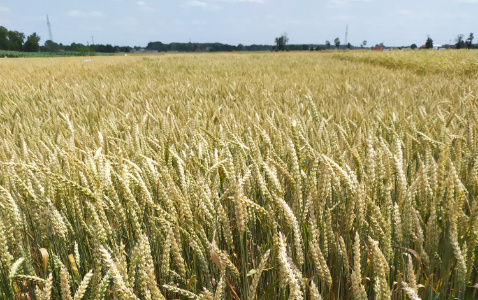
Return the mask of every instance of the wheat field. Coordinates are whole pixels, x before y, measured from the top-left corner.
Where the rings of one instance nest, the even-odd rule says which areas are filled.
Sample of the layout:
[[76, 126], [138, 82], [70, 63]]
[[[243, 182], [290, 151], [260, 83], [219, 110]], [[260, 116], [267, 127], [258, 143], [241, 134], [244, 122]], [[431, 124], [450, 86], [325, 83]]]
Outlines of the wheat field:
[[478, 69], [475, 50], [447, 52], [426, 51], [375, 53], [365, 51], [276, 53], [178, 54], [121, 57], [0, 59], [0, 272], [0, 299], [414, 299], [467, 299], [478, 297], [477, 247], [478, 235]]

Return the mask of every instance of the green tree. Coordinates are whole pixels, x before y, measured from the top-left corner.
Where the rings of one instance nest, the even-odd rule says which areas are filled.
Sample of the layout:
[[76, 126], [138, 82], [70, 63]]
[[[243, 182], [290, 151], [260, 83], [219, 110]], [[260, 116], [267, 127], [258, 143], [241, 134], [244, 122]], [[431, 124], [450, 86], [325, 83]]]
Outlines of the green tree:
[[464, 48], [465, 44], [463, 38], [464, 37], [463, 34], [459, 34], [455, 40], [456, 42], [456, 49], [460, 49]]
[[9, 50], [8, 32], [8, 31], [5, 27], [1, 26], [0, 27], [0, 50]]
[[351, 44], [349, 42], [346, 47], [348, 48], [346, 49], [350, 49], [351, 48]]
[[336, 49], [339, 49], [340, 45], [340, 40], [338, 37], [334, 39], [334, 42]]
[[275, 43], [278, 51], [285, 51], [286, 47], [287, 44], [289, 40], [286, 34], [284, 33], [283, 35], [275, 39]]
[[362, 48], [367, 45], [367, 41], [365, 40], [364, 40], [361, 45], [361, 49]]
[[433, 40], [429, 37], [431, 36], [428, 36], [425, 44], [426, 49], [433, 49]]
[[51, 40], [46, 40], [48, 41], [45, 41], [42, 51], [51, 52], [57, 52], [61, 50], [62, 50], [62, 45], [56, 43]]
[[473, 40], [474, 39], [474, 35], [475, 34], [471, 33], [470, 34], [467, 40], [466, 39], [466, 44], [468, 49], [471, 49]]
[[28, 37], [24, 45], [24, 51], [29, 52], [38, 52], [39, 50], [39, 45], [40, 37], [35, 33], [31, 34], [33, 35], [28, 36]]
[[411, 47], [412, 51], [413, 50], [417, 48], [417, 45], [416, 44], [412, 44]]
[[10, 31], [8, 32], [9, 50], [17, 51], [21, 51], [22, 49], [25, 38], [25, 34], [17, 31]]
[[325, 44], [327, 49], [330, 49], [331, 45], [330, 41], [326, 40]]

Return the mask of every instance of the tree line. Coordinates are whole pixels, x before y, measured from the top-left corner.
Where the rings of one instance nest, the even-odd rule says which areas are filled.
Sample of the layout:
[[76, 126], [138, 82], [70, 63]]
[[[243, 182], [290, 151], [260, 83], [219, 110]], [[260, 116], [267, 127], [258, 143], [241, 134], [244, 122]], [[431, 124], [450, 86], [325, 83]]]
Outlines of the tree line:
[[[277, 51], [294, 51], [307, 50], [314, 51], [327, 50], [332, 47], [330, 41], [326, 40], [325, 44], [321, 45], [313, 44], [292, 45], [288, 45], [289, 38], [285, 32], [279, 37], [275, 38], [275, 45], [272, 50]], [[340, 39], [338, 37], [334, 39], [334, 44], [336, 49], [340, 49], [341, 45]], [[348, 42], [347, 45], [344, 45], [343, 48], [351, 49], [352, 45]], [[367, 43], [367, 41], [363, 41], [360, 47], [363, 48]], [[353, 47], [356, 48], [358, 47]]]
[[[106, 53], [129, 52], [143, 48], [141, 47], [118, 46], [98, 44], [86, 45], [74, 42], [69, 45], [65, 45], [48, 40], [40, 47], [40, 42], [41, 38], [35, 32], [28, 36], [21, 32], [8, 29], [0, 25], [0, 50], [20, 51], [31, 52], [78, 52], [82, 53], [95, 52]], [[285, 51], [324, 50], [333, 48], [331, 42], [327, 40], [324, 45], [312, 44], [302, 44], [288, 45], [289, 37], [285, 33], [274, 39], [274, 45], [233, 45], [218, 43], [163, 43], [159, 41], [148, 43], [145, 49], [149, 51], [168, 52], [220, 52], [243, 51]], [[464, 35], [460, 34], [456, 37], [454, 45], [456, 49], [468, 48], [468, 49], [476, 47], [473, 43], [474, 36], [472, 32], [465, 41]], [[353, 46], [349, 43], [342, 45], [338, 36], [333, 43], [336, 49], [347, 48], [359, 48]], [[428, 36], [424, 46], [427, 48], [433, 48], [433, 40]], [[365, 39], [359, 47], [363, 48], [368, 44]], [[412, 44], [411, 49], [417, 48], [416, 44]], [[383, 46], [382, 43], [376, 46]]]
[[120, 52], [129, 52], [134, 48], [127, 46], [114, 46], [110, 44], [103, 45], [99, 44], [86, 45], [79, 43], [72, 43], [69, 45], [64, 45], [61, 43], [56, 43], [50, 40], [46, 41], [43, 46], [40, 46], [40, 42], [41, 38], [35, 32], [28, 36], [28, 37], [22, 32], [10, 30], [0, 25], [0, 50], [2, 50], [32, 52], [86, 52], [84, 53], [91, 52], [111, 53]]
[[236, 45], [238, 46], [233, 45], [218, 43], [180, 43], [176, 42], [170, 43], [163, 43], [159, 41], [149, 42], [145, 49], [149, 51], [168, 52], [221, 52], [244, 51], [268, 51], [272, 50], [272, 46], [268, 45], [255, 45], [255, 44], [246, 46], [242, 44]]
[[81, 52], [86, 53], [90, 52], [109, 53], [127, 52], [131, 52], [134, 48], [129, 46], [114, 46], [110, 44], [102, 45], [104, 44], [97, 44], [85, 45], [81, 43], [74, 43], [74, 42], [69, 45], [64, 45], [61, 43], [56, 43], [50, 40], [47, 40], [44, 45], [39, 49], [43, 52], [63, 52], [61, 51], [70, 52]]
[[[287, 34], [283, 33], [280, 37], [276, 37], [274, 41], [275, 45], [271, 50], [278, 51], [283, 51], [306, 50], [324, 50], [331, 49], [332, 45], [330, 41], [326, 40], [324, 46], [318, 45], [314, 48], [313, 45], [288, 45], [289, 37], [288, 39]], [[466, 41], [463, 34], [460, 34], [456, 37], [455, 42], [453, 45], [455, 49], [467, 49], [478, 48], [478, 44], [473, 44], [474, 34], [470, 33]], [[334, 44], [336, 49], [344, 49], [359, 48], [353, 46], [349, 43], [341, 46], [341, 42], [338, 37], [334, 39]], [[423, 48], [432, 49], [434, 46], [433, 41], [431, 37], [428, 35]], [[363, 49], [367, 45], [367, 41], [365, 40], [361, 43], [360, 48]], [[413, 44], [409, 47], [412, 49], [416, 49], [418, 45]], [[383, 43], [374, 45], [376, 47], [385, 47]], [[406, 48], [409, 46], [396, 47], [399, 48]]]

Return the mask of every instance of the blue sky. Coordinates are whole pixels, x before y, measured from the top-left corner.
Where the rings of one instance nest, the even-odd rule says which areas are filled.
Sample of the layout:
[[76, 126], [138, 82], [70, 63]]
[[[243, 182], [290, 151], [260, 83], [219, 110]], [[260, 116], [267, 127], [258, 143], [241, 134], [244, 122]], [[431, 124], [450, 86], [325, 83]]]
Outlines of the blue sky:
[[219, 42], [231, 44], [273, 44], [274, 38], [286, 32], [290, 43], [296, 44], [309, 43], [323, 43], [327, 40], [332, 42], [337, 36], [344, 43], [346, 26], [348, 23], [348, 41], [354, 45], [359, 45], [366, 39], [369, 45], [380, 43], [391, 46], [418, 44], [423, 44], [429, 34], [436, 44], [452, 43], [458, 34], [464, 34], [466, 39], [471, 31], [478, 37], [478, 0], [273, 0], [84, 0], [80, 1], [36, 0], [0, 0], [0, 25], [12, 30], [18, 30], [28, 35], [35, 31], [42, 37], [41, 44], [49, 38], [45, 15], [49, 14], [54, 41], [68, 44], [72, 42], [91, 43], [93, 35], [95, 43], [137, 46], [145, 46], [149, 41], [174, 42]]

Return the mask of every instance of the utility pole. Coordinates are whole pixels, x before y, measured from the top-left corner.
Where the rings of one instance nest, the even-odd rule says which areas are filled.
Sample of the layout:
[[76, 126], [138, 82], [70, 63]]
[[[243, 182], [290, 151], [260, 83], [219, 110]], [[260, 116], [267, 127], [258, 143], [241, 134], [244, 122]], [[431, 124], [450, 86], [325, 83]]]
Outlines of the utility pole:
[[94, 36], [91, 36], [92, 40], [92, 45], [94, 45]]
[[51, 27], [48, 15], [47, 13], [46, 17], [47, 21], [47, 25], [49, 34], [49, 40], [53, 41], [52, 30], [51, 32]]
[[348, 44], [347, 42], [348, 34], [348, 24], [346, 25], [345, 40], [345, 46], [349, 45]]

